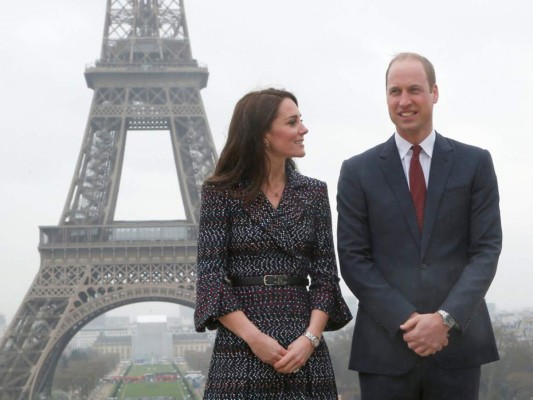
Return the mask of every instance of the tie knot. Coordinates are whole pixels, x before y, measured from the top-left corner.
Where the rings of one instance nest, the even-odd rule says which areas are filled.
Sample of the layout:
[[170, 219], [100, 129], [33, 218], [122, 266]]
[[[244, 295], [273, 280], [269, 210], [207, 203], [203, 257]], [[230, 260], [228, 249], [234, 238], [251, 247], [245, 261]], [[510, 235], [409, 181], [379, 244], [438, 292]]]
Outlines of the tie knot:
[[413, 145], [412, 148], [413, 153], [413, 157], [418, 157], [421, 151], [422, 151], [422, 147], [419, 145]]

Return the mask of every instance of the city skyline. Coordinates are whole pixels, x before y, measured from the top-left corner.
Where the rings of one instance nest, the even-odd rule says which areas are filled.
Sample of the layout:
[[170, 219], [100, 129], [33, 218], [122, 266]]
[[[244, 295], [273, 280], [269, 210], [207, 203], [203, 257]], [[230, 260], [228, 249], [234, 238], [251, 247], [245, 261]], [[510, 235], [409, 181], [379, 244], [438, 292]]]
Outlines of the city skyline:
[[[139, 317], [157, 316], [165, 316], [172, 319], [184, 320], [190, 323], [189, 327], [194, 330], [193, 318], [194, 308], [178, 304], [165, 302], [148, 301], [146, 302], [138, 303], [124, 306], [114, 309], [102, 314], [98, 317], [88, 323], [88, 325], [93, 322], [102, 317], [111, 318], [123, 318], [127, 317], [130, 323], [135, 323]], [[497, 303], [492, 303], [488, 302], [489, 309], [492, 314], [496, 314], [533, 312], [533, 305], [528, 305], [521, 307], [511, 309], [499, 307]], [[355, 315], [357, 308], [358, 302], [355, 296], [351, 294], [346, 294], [345, 299], [351, 311]], [[11, 320], [0, 308], [0, 327], [3, 319], [6, 329]]]

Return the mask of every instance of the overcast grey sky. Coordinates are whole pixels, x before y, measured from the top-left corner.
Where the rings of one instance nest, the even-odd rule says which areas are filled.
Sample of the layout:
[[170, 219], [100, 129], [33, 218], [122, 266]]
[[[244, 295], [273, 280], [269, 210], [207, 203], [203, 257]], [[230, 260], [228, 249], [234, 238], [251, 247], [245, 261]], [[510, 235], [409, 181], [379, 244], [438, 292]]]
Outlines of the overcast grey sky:
[[[446, 2], [377, 0], [371, 1], [337, 0], [328, 2], [316, 0], [184, 0], [194, 57], [208, 66], [210, 73], [208, 85], [202, 92], [213, 137], [220, 152], [234, 103], [247, 91], [268, 86], [283, 87], [296, 93], [308, 132], [306, 139], [307, 156], [297, 162], [302, 173], [327, 181], [335, 220], [335, 196], [338, 171], [343, 160], [387, 139], [394, 131], [385, 107], [384, 72], [391, 56], [400, 51], [416, 51], [426, 56], [435, 64], [440, 94], [434, 117], [435, 128], [446, 136], [491, 150], [499, 180], [504, 234], [504, 245], [498, 273], [486, 299], [502, 309], [516, 309], [533, 305], [532, 204], [533, 170], [530, 159], [533, 94], [533, 28], [530, 22], [533, 6], [529, 0], [451, 0]], [[0, 149], [1, 192], [0, 271], [0, 312], [12, 318], [39, 269], [38, 226], [58, 224], [82, 142], [92, 96], [82, 75], [86, 64], [99, 58], [106, 0], [29, 1], [4, 3], [0, 19], [2, 139]], [[132, 208], [151, 208], [148, 198], [142, 204], [132, 203]], [[143, 170], [133, 167], [123, 173], [144, 174]]]

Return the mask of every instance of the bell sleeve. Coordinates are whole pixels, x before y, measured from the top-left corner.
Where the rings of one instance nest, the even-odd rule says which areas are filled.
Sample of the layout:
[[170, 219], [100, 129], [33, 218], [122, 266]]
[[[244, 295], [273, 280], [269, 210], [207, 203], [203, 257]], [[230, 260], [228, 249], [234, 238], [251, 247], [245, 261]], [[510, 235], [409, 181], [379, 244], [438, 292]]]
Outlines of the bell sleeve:
[[321, 182], [321, 186], [318, 191], [315, 212], [315, 240], [313, 248], [313, 255], [309, 274], [311, 277], [311, 284], [309, 290], [312, 308], [321, 310], [329, 315], [329, 319], [325, 329], [327, 331], [337, 330], [343, 327], [352, 319], [352, 315], [342, 295], [339, 283], [340, 279], [338, 274], [332, 232], [331, 213], [328, 196], [327, 187], [325, 183]]
[[226, 274], [226, 267], [228, 260], [228, 246], [230, 231], [229, 210], [231, 199], [227, 191], [216, 190], [211, 184], [204, 184], [202, 188], [198, 238], [196, 298], [196, 304], [194, 316], [195, 330], [202, 333], [207, 329], [212, 330], [218, 327], [218, 319], [223, 316], [241, 308], [237, 300], [233, 294], [232, 289], [225, 280]]

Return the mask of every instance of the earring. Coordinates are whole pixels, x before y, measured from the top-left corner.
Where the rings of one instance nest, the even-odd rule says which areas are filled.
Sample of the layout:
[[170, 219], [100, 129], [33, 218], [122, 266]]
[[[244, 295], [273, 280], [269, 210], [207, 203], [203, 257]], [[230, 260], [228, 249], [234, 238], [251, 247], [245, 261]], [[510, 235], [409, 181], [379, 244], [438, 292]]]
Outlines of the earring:
[[264, 145], [266, 149], [269, 149], [270, 148], [270, 144], [268, 140], [264, 140]]

